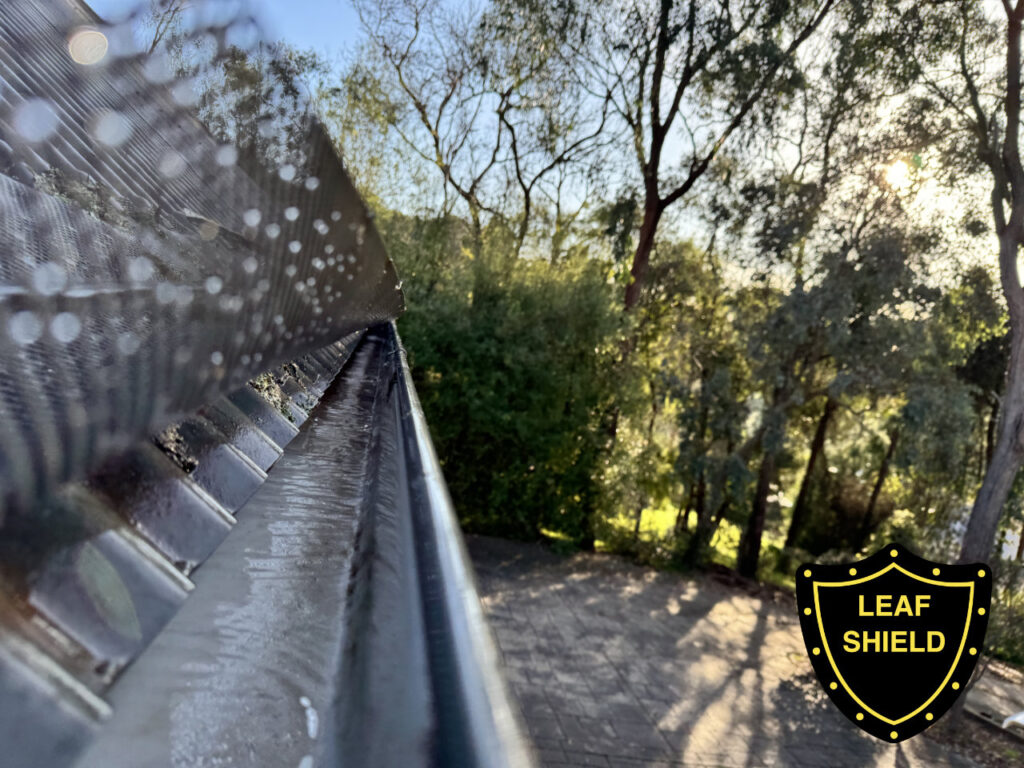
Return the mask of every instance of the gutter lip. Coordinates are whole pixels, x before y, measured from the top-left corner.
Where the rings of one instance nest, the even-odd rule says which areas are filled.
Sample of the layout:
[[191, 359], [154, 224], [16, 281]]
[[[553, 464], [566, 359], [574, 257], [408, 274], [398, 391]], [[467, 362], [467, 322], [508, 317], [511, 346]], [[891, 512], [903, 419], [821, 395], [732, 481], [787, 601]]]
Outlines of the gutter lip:
[[437, 714], [442, 723], [441, 733], [456, 743], [440, 745], [443, 755], [465, 759], [464, 764], [500, 768], [532, 768], [537, 764], [517, 708], [512, 701], [494, 638], [484, 616], [470, 560], [431, 438], [427, 422], [413, 383], [405, 351], [393, 320], [389, 324], [401, 370], [397, 378], [401, 409], [400, 426], [409, 465], [411, 479], [421, 479], [422, 487], [410, 482], [410, 499], [417, 531], [424, 534], [417, 543], [417, 572], [420, 583], [440, 583], [440, 605], [424, 605], [424, 614], [428, 622], [428, 645], [446, 641], [454, 672], [439, 680], [437, 665], [432, 664], [430, 671], [437, 696]]

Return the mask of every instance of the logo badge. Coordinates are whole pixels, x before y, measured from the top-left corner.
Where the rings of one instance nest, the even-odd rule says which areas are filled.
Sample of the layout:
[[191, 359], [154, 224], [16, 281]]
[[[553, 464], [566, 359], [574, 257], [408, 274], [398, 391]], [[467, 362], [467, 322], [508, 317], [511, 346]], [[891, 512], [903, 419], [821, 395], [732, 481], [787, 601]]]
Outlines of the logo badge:
[[922, 559], [901, 546], [892, 543], [865, 560], [846, 564], [803, 564], [796, 574], [797, 598], [803, 636], [816, 676], [833, 702], [855, 725], [888, 743], [906, 740], [934, 724], [963, 693], [982, 651], [991, 599], [991, 572], [986, 565], [947, 565]]

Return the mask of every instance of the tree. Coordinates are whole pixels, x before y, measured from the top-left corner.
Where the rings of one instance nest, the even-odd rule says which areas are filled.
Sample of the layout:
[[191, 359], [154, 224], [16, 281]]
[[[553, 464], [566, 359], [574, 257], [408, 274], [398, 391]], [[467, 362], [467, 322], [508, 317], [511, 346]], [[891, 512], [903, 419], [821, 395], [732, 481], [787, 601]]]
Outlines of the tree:
[[[1024, 238], [1024, 171], [1019, 148], [1021, 97], [1021, 40], [1024, 3], [1018, 2], [1015, 6], [1004, 0], [1003, 6], [1007, 16], [1006, 47], [1006, 82], [1004, 106], [1006, 121], [1001, 150], [997, 155], [997, 125], [978, 109], [979, 99], [973, 88], [969, 69], [964, 66], [965, 80], [978, 128], [985, 128], [984, 133], [979, 132], [979, 154], [983, 156], [993, 175], [992, 210], [999, 242], [999, 263], [1002, 288], [1009, 312], [1010, 352], [996, 444], [981, 488], [973, 506], [961, 552], [961, 562], [987, 560], [991, 557], [1002, 510], [1024, 458], [1024, 299], [1017, 262], [1019, 250]], [[966, 53], [961, 48], [961, 60], [966, 61]]]
[[382, 3], [357, 0], [356, 6], [376, 60], [356, 66], [366, 87], [353, 103], [365, 102], [368, 108], [381, 115], [421, 161], [439, 170], [443, 181], [441, 211], [451, 213], [455, 202], [461, 202], [472, 226], [474, 252], [480, 255], [485, 217], [516, 221], [516, 254], [520, 253], [532, 226], [539, 197], [550, 201], [560, 216], [567, 203], [563, 193], [567, 171], [579, 182], [586, 181], [585, 162], [601, 139], [607, 117], [607, 100], [593, 104], [582, 98], [550, 52], [554, 49], [553, 37], [559, 33], [542, 14], [523, 14], [515, 2], [496, 2], [480, 10], [452, 11], [437, 0], [390, 0]]
[[146, 52], [151, 55], [162, 45], [166, 45], [169, 41], [180, 36], [182, 15], [190, 6], [189, 0], [151, 0], [150, 9], [146, 22], [146, 27], [151, 29], [151, 38]]
[[[875, 64], [890, 19], [871, 5], [846, 6], [825, 37], [836, 55], [804, 67], [811, 80], [795, 94], [793, 116], [776, 124], [768, 145], [770, 162], [745, 166], [742, 154], [728, 162], [735, 196], [724, 204], [731, 207], [737, 250], [748, 249], [751, 270], [764, 282], [750, 292], [754, 314], [745, 328], [754, 375], [762, 384], [763, 407], [760, 425], [740, 447], [742, 460], [759, 457], [754, 494], [737, 555], [738, 569], [747, 576], [756, 576], [770, 493], [789, 439], [789, 422], [799, 408], [821, 397], [826, 403], [808, 459], [808, 481], [823, 448], [828, 425], [841, 399], [858, 387], [878, 386], [879, 366], [897, 355], [878, 353], [898, 304], [916, 301], [914, 261], [929, 244], [908, 229], [899, 199], [886, 184], [879, 167], [902, 148], [890, 133], [865, 134], [882, 98], [907, 84], [908, 72]], [[787, 540], [794, 543], [806, 513], [807, 485], [798, 498]], [[695, 562], [714, 527], [699, 526], [689, 545], [688, 559]], [[894, 364], [888, 382], [901, 368]]]
[[[1004, 505], [1024, 458], [1024, 299], [1017, 261], [1024, 234], [1024, 169], [1020, 154], [1021, 82], [1021, 40], [1024, 3], [1002, 2], [1002, 21], [992, 15], [985, 4], [962, 0], [954, 3], [923, 3], [915, 29], [920, 35], [914, 47], [924, 73], [925, 93], [911, 105], [914, 118], [930, 107], [935, 111], [922, 125], [939, 146], [950, 178], [962, 179], [983, 169], [988, 176], [990, 214], [999, 244], [999, 276], [1009, 320], [1009, 356], [994, 445], [985, 476], [972, 507], [959, 558], [964, 562], [990, 559]], [[992, 70], [1001, 47], [1004, 65]]]
[[[566, 52], [580, 63], [581, 75], [593, 98], [610, 98], [634, 157], [643, 193], [640, 225], [623, 304], [627, 312], [636, 306], [646, 277], [660, 222], [672, 206], [689, 195], [710, 168], [726, 142], [749, 122], [757, 106], [768, 112], [778, 109], [801, 81], [798, 51], [834, 9], [835, 0], [816, 2], [760, 2], [744, 0], [718, 3], [634, 0], [604, 0], [578, 9]], [[678, 163], [671, 161], [678, 150]]]
[[[816, 469], [823, 454], [828, 430], [839, 405], [838, 400], [830, 396], [826, 396], [821, 415], [817, 421], [801, 486], [793, 507], [792, 515], [785, 539], [785, 547], [791, 547], [795, 545], [800, 532], [809, 512], [809, 496]], [[872, 506], [878, 495], [873, 493]], [[880, 478], [878, 486], [879, 490], [882, 480]]]

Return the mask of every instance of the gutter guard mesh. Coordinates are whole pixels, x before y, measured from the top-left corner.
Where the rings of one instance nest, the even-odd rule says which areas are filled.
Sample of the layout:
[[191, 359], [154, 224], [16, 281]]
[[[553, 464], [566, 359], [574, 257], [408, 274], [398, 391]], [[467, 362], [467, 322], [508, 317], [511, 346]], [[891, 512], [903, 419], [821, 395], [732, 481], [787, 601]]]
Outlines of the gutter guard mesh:
[[4, 0], [0, 14], [0, 515], [27, 514], [59, 485], [82, 477], [107, 457], [273, 367], [331, 343], [352, 332], [397, 317], [404, 305], [398, 279], [369, 216], [295, 78], [287, 52], [260, 44], [255, 26], [237, 3], [191, 0], [174, 19], [173, 33], [151, 52], [139, 41], [145, 30], [137, 14], [106, 24], [78, 0]]

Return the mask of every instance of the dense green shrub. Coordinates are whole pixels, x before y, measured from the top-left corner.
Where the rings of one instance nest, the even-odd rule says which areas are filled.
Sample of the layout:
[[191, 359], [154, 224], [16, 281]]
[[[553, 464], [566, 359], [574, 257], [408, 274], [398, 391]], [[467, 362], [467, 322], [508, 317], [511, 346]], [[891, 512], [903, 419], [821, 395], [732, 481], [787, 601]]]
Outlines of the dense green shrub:
[[598, 424], [612, 397], [611, 362], [620, 315], [607, 264], [584, 256], [557, 263], [514, 256], [506, 232], [498, 228], [486, 232], [480, 257], [464, 246], [459, 222], [428, 222], [390, 215], [381, 222], [382, 232], [405, 280], [409, 308], [398, 324], [457, 512], [466, 530], [535, 539], [543, 527], [579, 539], [595, 506], [605, 437]]

